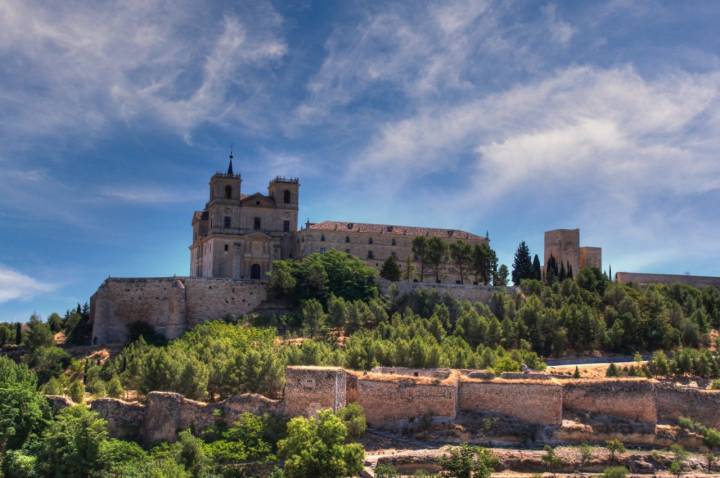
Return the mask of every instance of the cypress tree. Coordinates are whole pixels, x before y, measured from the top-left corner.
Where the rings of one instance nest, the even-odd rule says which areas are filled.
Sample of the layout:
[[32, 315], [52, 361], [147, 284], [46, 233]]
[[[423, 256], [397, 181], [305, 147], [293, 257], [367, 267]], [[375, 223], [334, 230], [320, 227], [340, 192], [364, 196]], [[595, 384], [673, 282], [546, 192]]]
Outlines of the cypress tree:
[[541, 280], [542, 276], [541, 271], [541, 267], [538, 255], [536, 254], [535, 253], [533, 260], [532, 268], [533, 272], [533, 278], [537, 280]]
[[18, 322], [17, 324], [16, 322], [15, 341], [16, 345], [21, 345], [22, 341], [22, 324]]
[[559, 273], [558, 269], [557, 262], [552, 254], [548, 260], [547, 269], [545, 273], [545, 279], [548, 284], [552, 284], [558, 277]]
[[571, 265], [568, 261], [567, 274], [567, 278], [573, 279], [573, 270]]
[[533, 267], [529, 249], [524, 240], [519, 245], [515, 254], [513, 264], [512, 279], [514, 284], [519, 285], [520, 281], [524, 279], [533, 278]]
[[561, 263], [559, 274], [559, 278], [558, 276], [560, 282], [564, 281], [566, 278], [566, 276], [565, 263]]

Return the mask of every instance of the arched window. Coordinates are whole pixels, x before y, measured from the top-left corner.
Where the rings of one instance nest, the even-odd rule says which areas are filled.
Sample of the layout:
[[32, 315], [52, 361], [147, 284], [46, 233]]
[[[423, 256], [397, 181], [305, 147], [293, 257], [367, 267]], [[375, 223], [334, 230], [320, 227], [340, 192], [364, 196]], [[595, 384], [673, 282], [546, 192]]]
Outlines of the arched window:
[[228, 185], [226, 186], [225, 187], [225, 198], [227, 199], [231, 199], [232, 197], [232, 186]]
[[250, 275], [251, 279], [255, 280], [259, 280], [261, 277], [261, 268], [259, 264], [253, 264], [251, 267]]
[[324, 234], [322, 234], [320, 239], [323, 243], [325, 241], [325, 237]]
[[373, 244], [373, 239], [371, 236], [368, 240], [368, 244]]
[[345, 242], [348, 243], [350, 243], [350, 237], [348, 236], [345, 237]]
[[396, 246], [396, 239], [393, 238], [392, 241], [392, 246]]
[[368, 259], [374, 259], [374, 254], [372, 250], [369, 250], [367, 256]]
[[283, 197], [283, 202], [286, 204], [291, 203], [291, 192], [288, 190], [284, 190]]

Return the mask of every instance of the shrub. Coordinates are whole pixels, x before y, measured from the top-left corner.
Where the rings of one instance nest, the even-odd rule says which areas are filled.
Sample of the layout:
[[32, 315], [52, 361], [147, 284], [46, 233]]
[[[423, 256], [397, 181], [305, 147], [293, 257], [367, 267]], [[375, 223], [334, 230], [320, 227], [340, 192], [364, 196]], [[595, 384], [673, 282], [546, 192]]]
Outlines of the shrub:
[[347, 429], [349, 438], [354, 440], [362, 436], [365, 432], [367, 428], [367, 425], [363, 407], [356, 403], [351, 403], [344, 407], [338, 410], [337, 414], [343, 421]]
[[602, 474], [603, 478], [625, 478], [628, 473], [628, 469], [623, 466], [615, 466], [613, 467], [609, 467], [604, 470]]

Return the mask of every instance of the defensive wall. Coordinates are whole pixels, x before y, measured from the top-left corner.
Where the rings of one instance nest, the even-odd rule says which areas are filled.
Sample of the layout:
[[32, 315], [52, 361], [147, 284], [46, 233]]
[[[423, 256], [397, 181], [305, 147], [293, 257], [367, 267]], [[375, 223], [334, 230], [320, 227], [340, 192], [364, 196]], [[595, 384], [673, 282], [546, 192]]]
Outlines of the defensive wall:
[[698, 287], [705, 287], [712, 286], [720, 288], [720, 277], [671, 274], [653, 274], [626, 272], [617, 272], [615, 275], [616, 282], [623, 284], [634, 284], [638, 285], [661, 284], [671, 285], [674, 284], [683, 284]]
[[460, 284], [425, 282], [417, 282], [405, 281], [391, 282], [381, 278], [378, 282], [381, 292], [385, 295], [391, 295], [395, 291], [398, 295], [402, 295], [419, 290], [433, 291], [442, 294], [447, 294], [456, 299], [461, 300], [467, 300], [473, 302], [488, 302], [494, 291], [506, 291], [512, 294], [518, 289], [514, 287], [497, 287], [469, 284]]
[[140, 321], [150, 325], [159, 333], [168, 339], [176, 338], [190, 328], [206, 320], [219, 319], [227, 315], [239, 315], [249, 313], [258, 307], [266, 298], [265, 285], [259, 282], [187, 277], [166, 277], [162, 278], [107, 278], [90, 299], [90, 313], [93, 326], [92, 343], [97, 344], [125, 343], [128, 339], [128, 326], [134, 322]]
[[[286, 369], [286, 384], [282, 400], [274, 400], [255, 394], [238, 395], [219, 402], [206, 403], [188, 399], [177, 393], [150, 392], [143, 403], [106, 398], [93, 401], [90, 406], [107, 420], [111, 436], [140, 440], [148, 444], [175, 440], [179, 431], [186, 429], [201, 431], [220, 420], [229, 425], [235, 422], [242, 412], [313, 416], [322, 408], [338, 409], [350, 403], [363, 405], [368, 423], [371, 427], [395, 429], [414, 426], [421, 423], [448, 423], [468, 414], [503, 416], [548, 430], [573, 431], [563, 422], [572, 423], [580, 416], [596, 419], [608, 418], [607, 423], [634, 423], [650, 432], [637, 440], [652, 440], [656, 425], [675, 424], [682, 415], [711, 427], [720, 427], [720, 418], [717, 413], [720, 402], [720, 391], [699, 389], [660, 381], [627, 378], [584, 380], [545, 378], [496, 378], [466, 371], [445, 369], [427, 370], [421, 375], [418, 369], [393, 368], [393, 373], [361, 372], [332, 367], [291, 366]], [[55, 410], [73, 403], [61, 397], [48, 397]]]
[[[151, 325], [154, 330], [168, 339], [176, 338], [184, 332], [205, 321], [220, 319], [228, 315], [238, 316], [260, 310], [267, 297], [265, 284], [258, 281], [243, 281], [219, 278], [179, 277], [162, 277], [158, 278], [107, 278], [90, 299], [90, 313], [93, 326], [92, 343], [96, 345], [124, 343], [128, 340], [128, 326], [136, 321]], [[389, 294], [392, 286], [399, 295], [420, 289], [435, 291], [463, 300], [487, 302], [496, 288], [475, 285], [398, 282], [393, 283], [381, 279], [379, 283], [382, 293]], [[514, 287], [502, 288], [514, 293]]]

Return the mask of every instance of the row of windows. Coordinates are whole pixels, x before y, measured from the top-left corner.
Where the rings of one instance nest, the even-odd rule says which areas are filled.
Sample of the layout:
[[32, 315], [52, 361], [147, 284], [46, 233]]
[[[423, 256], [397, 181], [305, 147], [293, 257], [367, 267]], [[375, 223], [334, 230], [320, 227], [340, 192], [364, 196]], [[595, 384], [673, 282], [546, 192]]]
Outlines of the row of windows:
[[[347, 236], [346, 235], [345, 240], [346, 243], [351, 243], [350, 236]], [[397, 240], [393, 238], [391, 242], [392, 247], [397, 245], [396, 241]], [[325, 237], [323, 233], [320, 238], [321, 242], [325, 242]], [[368, 239], [368, 244], [373, 244], [373, 238], [371, 237], [369, 238]]]
[[[367, 253], [367, 259], [371, 259], [371, 260], [375, 259], [374, 253], [371, 249]], [[327, 249], [323, 247], [319, 249], [321, 253], [325, 253]], [[395, 252], [391, 252], [391, 256], [397, 259], [397, 256]], [[351, 254], [351, 250], [349, 249], [345, 249], [346, 254]]]
[[[290, 191], [288, 190], [284, 190], [283, 193], [283, 203], [288, 204], [292, 203], [292, 195]], [[232, 186], [228, 185], [226, 186], [225, 187], [225, 199], [231, 199], [232, 197]]]
[[[253, 229], [257, 231], [261, 230], [262, 226], [262, 222], [260, 217], [255, 217], [253, 224]], [[231, 228], [231, 216], [224, 216], [224, 228]], [[290, 221], [286, 220], [283, 223], [283, 232], [290, 232]]]

